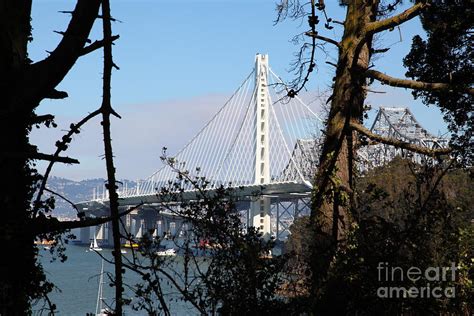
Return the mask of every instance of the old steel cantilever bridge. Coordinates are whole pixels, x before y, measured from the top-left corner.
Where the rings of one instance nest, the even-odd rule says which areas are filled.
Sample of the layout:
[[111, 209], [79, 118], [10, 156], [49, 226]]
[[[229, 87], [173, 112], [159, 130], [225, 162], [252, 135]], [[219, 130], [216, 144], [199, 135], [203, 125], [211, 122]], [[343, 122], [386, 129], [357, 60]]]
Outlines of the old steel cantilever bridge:
[[[317, 165], [323, 123], [320, 117], [298, 97], [290, 99], [285, 98], [287, 92], [282, 81], [269, 67], [268, 55], [256, 54], [255, 67], [229, 99], [200, 131], [179, 151], [173, 157], [175, 168], [189, 171], [191, 176], [205, 177], [209, 184], [206, 188], [211, 191], [222, 185], [244, 188], [236, 191], [242, 202], [241, 208], [246, 209], [247, 224], [258, 228], [267, 238], [272, 234], [281, 239], [287, 232], [292, 220], [308, 208], [307, 200], [312, 188], [311, 182]], [[124, 208], [144, 203], [143, 209], [127, 215], [126, 226], [132, 234], [138, 237], [145, 231], [154, 231], [155, 235], [178, 234], [183, 223], [171, 214], [147, 212], [147, 207], [162, 203], [156, 191], [176, 180], [176, 170], [165, 164], [144, 181], [140, 181], [135, 188], [119, 190], [120, 206]], [[446, 146], [447, 140], [431, 135], [421, 126], [407, 108], [385, 108], [381, 107], [371, 129], [375, 133], [432, 148]], [[399, 155], [406, 155], [402, 150], [380, 144], [359, 150], [360, 163], [359, 168], [364, 170], [381, 165]], [[90, 215], [99, 216], [108, 214], [108, 197], [105, 192], [102, 196], [95, 195], [91, 201], [79, 203], [78, 207]], [[191, 184], [184, 184], [184, 199], [196, 198], [195, 189]], [[95, 229], [96, 238], [106, 240], [109, 229], [106, 225]], [[81, 240], [86, 243], [90, 237], [85, 229], [81, 234]], [[259, 191], [261, 195], [255, 196], [255, 191]]]

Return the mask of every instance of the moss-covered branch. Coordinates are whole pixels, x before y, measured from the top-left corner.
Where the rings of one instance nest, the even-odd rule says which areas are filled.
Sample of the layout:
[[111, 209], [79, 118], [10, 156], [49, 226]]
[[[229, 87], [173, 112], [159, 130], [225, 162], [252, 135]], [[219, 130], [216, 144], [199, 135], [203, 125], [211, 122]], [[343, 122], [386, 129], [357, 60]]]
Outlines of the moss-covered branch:
[[[399, 87], [418, 90], [435, 91], [451, 91], [456, 89], [452, 84], [444, 83], [433, 83], [392, 77], [381, 72], [376, 70], [366, 70], [367, 77], [368, 77], [379, 81], [384, 84], [395, 87]], [[465, 88], [465, 92], [474, 95], [474, 88]]]
[[395, 147], [405, 149], [417, 153], [429, 156], [436, 156], [445, 155], [449, 154], [452, 150], [451, 148], [444, 148], [432, 149], [425, 147], [420, 146], [415, 144], [402, 141], [398, 139], [384, 137], [380, 135], [374, 133], [360, 124], [351, 122], [350, 127], [354, 130], [367, 137], [373, 141], [376, 142], [394, 146]]

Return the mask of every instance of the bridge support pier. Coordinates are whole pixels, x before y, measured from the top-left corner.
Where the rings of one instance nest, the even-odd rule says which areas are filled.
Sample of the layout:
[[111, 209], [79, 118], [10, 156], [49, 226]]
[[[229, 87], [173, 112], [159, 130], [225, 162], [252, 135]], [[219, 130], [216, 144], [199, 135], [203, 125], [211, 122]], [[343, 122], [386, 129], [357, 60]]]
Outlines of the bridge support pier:
[[80, 242], [84, 244], [89, 244], [90, 242], [91, 236], [90, 232], [91, 228], [89, 227], [84, 227], [80, 229]]
[[156, 221], [156, 226], [155, 231], [156, 237], [162, 238], [163, 236], [163, 219], [161, 219]]
[[271, 199], [268, 197], [257, 197], [250, 202], [250, 206], [251, 226], [254, 226], [256, 228], [263, 234], [262, 237], [267, 240], [271, 238], [271, 215], [270, 211], [271, 205]]
[[[270, 128], [270, 112], [268, 82], [268, 55], [257, 54], [255, 66], [256, 82], [256, 90], [255, 98], [256, 102], [254, 110], [255, 120], [255, 134], [256, 144], [254, 153], [255, 157], [254, 168], [254, 184], [259, 185], [270, 183], [270, 158], [269, 154], [270, 150], [269, 134]], [[250, 201], [250, 210], [251, 224], [259, 230], [262, 234], [264, 239], [270, 239], [271, 235], [270, 210], [271, 206], [271, 198], [262, 196]]]

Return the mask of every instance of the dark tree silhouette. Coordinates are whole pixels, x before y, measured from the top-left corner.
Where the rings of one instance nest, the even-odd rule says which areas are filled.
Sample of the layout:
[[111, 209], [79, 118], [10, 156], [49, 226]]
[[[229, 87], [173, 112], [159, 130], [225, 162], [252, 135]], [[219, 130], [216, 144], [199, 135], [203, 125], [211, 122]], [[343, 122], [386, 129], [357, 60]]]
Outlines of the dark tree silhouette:
[[[68, 96], [66, 92], [55, 89], [74, 65], [78, 58], [105, 46], [110, 47], [112, 41], [119, 37], [110, 35], [110, 26], [104, 38], [87, 45], [90, 31], [98, 15], [101, 0], [78, 0], [73, 11], [67, 13], [72, 16], [66, 31], [60, 33], [63, 37], [59, 44], [44, 61], [32, 62], [28, 57], [27, 43], [31, 40], [31, 0], [12, 1], [2, 0], [0, 6], [0, 93], [2, 100], [0, 108], [0, 172], [5, 180], [0, 183], [0, 204], [2, 208], [0, 223], [0, 241], [9, 257], [0, 262], [0, 314], [5, 315], [29, 314], [31, 300], [44, 297], [50, 304], [49, 308], [54, 310], [54, 306], [45, 296], [53, 287], [46, 279], [41, 266], [36, 257], [37, 251], [34, 241], [38, 238], [44, 238], [60, 240], [59, 234], [71, 228], [93, 226], [118, 217], [118, 213], [109, 218], [89, 219], [80, 214], [78, 221], [60, 222], [50, 215], [54, 205], [54, 199], [50, 198], [43, 199], [47, 178], [54, 163], [78, 163], [76, 159], [60, 156], [60, 153], [67, 149], [73, 134], [80, 132], [80, 128], [94, 116], [104, 113], [104, 119], [113, 112], [105, 97], [103, 108], [92, 113], [76, 124], [72, 124], [69, 132], [56, 144], [58, 150], [52, 155], [38, 152], [36, 146], [29, 142], [29, 134], [33, 125], [54, 126], [54, 118], [52, 114], [37, 116], [34, 111], [43, 99], [63, 99]], [[44, 177], [40, 176], [35, 168], [35, 163], [37, 159], [51, 161]], [[111, 89], [104, 78], [104, 92]], [[110, 23], [110, 19], [104, 18], [104, 24]], [[113, 172], [108, 181], [114, 182]], [[111, 148], [107, 155], [112, 156]], [[113, 166], [108, 165], [108, 169], [112, 170]]]

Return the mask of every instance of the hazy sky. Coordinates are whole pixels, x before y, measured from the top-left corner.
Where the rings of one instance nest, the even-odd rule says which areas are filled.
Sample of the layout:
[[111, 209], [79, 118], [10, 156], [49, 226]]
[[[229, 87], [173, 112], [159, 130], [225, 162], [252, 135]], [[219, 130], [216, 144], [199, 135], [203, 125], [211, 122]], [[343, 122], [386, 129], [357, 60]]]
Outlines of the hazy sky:
[[[294, 78], [288, 70], [298, 47], [289, 42], [292, 37], [306, 29], [306, 21], [286, 22], [274, 25], [276, 17], [275, 2], [271, 0], [186, 0], [112, 1], [112, 15], [121, 22], [113, 23], [113, 33], [121, 36], [114, 46], [114, 59], [121, 69], [113, 72], [112, 93], [114, 107], [123, 116], [122, 120], [113, 119], [113, 141], [119, 178], [143, 179], [161, 166], [159, 158], [162, 146], [167, 146], [171, 154], [183, 146], [210, 118], [240, 84], [252, 69], [256, 52], [267, 53], [273, 70], [286, 80]], [[53, 152], [55, 140], [60, 138], [69, 125], [96, 109], [101, 104], [102, 51], [99, 50], [79, 60], [58, 89], [68, 92], [69, 98], [58, 101], [44, 100], [36, 112], [55, 114], [59, 128], [34, 130], [31, 141], [38, 144], [43, 152]], [[33, 1], [33, 40], [29, 48], [32, 61], [43, 59], [59, 42], [60, 36], [52, 31], [64, 31], [71, 16], [57, 11], [74, 9], [74, 1]], [[67, 155], [79, 159], [82, 164], [75, 166], [56, 166], [53, 175], [76, 179], [101, 177], [105, 175], [99, 118], [88, 124], [73, 142]], [[391, 32], [386, 32], [377, 39], [378, 47], [391, 47], [389, 53], [375, 61], [376, 68], [395, 76], [403, 76], [402, 59], [409, 50], [412, 36], [420, 31], [420, 22], [416, 19]], [[381, 106], [409, 106], [423, 126], [436, 135], [446, 129], [438, 110], [426, 107], [411, 97], [410, 91], [379, 86], [374, 88], [388, 93], [370, 95], [368, 101], [374, 108]], [[309, 96], [329, 88], [334, 70], [325, 63], [326, 55], [318, 50], [318, 72], [314, 73], [309, 86]], [[344, 11], [336, 5], [337, 1], [327, 1], [329, 14], [339, 20], [343, 20]], [[90, 37], [93, 41], [101, 38], [100, 20], [98, 20]], [[325, 35], [338, 38], [342, 29], [336, 25], [334, 30], [324, 31]], [[328, 46], [329, 60], [335, 61], [335, 51]], [[318, 101], [310, 105], [317, 110]]]

